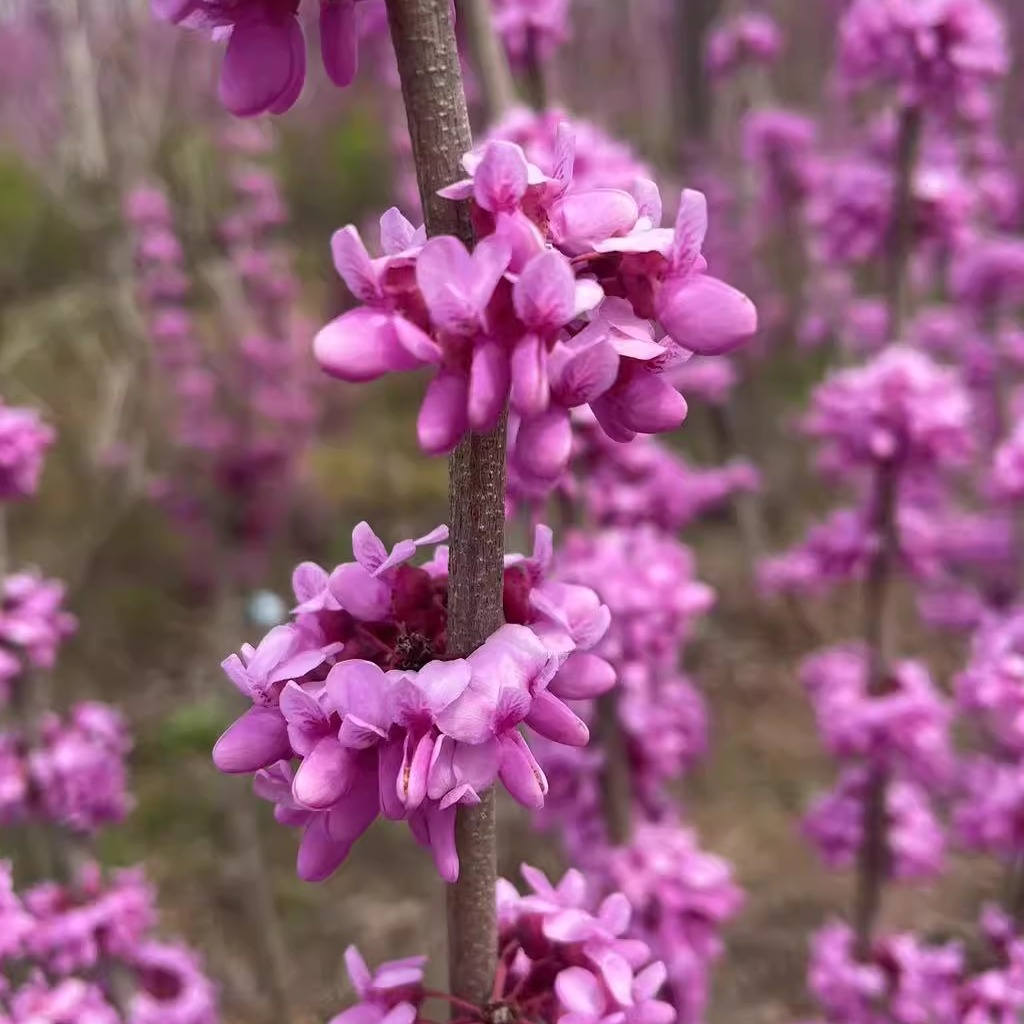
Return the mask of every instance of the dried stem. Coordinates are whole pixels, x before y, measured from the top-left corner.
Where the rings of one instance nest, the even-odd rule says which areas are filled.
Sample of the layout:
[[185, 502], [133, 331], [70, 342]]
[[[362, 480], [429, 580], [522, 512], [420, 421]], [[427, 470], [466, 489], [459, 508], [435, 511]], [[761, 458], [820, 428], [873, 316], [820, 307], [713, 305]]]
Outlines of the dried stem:
[[494, 30], [491, 0], [457, 0], [457, 8], [460, 25], [464, 27], [479, 81], [483, 101], [485, 122], [489, 125], [500, 119], [516, 102], [516, 90], [504, 47]]
[[[871, 512], [871, 530], [879, 542], [869, 564], [864, 589], [864, 641], [867, 664], [867, 693], [873, 697], [884, 693], [887, 683], [888, 663], [886, 624], [891, 583], [898, 553], [897, 504], [897, 473], [893, 466], [885, 466], [877, 474]], [[889, 867], [889, 852], [886, 831], [886, 795], [887, 781], [882, 771], [874, 768], [869, 777], [864, 809], [862, 845], [859, 851], [857, 884], [854, 909], [854, 922], [860, 956], [867, 956]]]
[[885, 297], [889, 319], [889, 339], [900, 340], [908, 310], [908, 265], [913, 243], [913, 178], [920, 148], [922, 129], [922, 116], [919, 108], [907, 107], [901, 113], [896, 144], [894, 177], [892, 234], [887, 255]]
[[[470, 245], [474, 241], [467, 208], [439, 198], [436, 190], [460, 178], [460, 158], [472, 145], [454, 33], [446, 0], [387, 0], [389, 23], [399, 71], [428, 236], [454, 234]], [[506, 424], [504, 416], [498, 428], [486, 435], [469, 434], [451, 456], [449, 464], [450, 524], [451, 528], [448, 645], [452, 654], [465, 655], [477, 648], [502, 622]], [[482, 1007], [490, 997], [497, 950], [495, 894], [497, 850], [493, 791], [474, 807], [459, 807], [456, 828], [456, 844], [461, 864], [459, 880], [447, 890], [450, 992], [455, 997]]]

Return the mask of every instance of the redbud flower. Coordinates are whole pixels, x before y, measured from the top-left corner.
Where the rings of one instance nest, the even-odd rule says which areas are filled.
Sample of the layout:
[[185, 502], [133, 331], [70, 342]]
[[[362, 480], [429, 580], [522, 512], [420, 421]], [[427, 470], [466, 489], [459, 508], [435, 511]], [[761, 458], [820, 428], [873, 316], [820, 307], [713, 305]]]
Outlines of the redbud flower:
[[345, 952], [346, 969], [360, 1002], [333, 1018], [329, 1024], [413, 1024], [425, 997], [423, 989], [423, 968], [427, 958], [422, 955], [384, 963], [372, 973], [356, 948], [351, 945]]
[[130, 961], [136, 986], [127, 1011], [133, 1024], [216, 1024], [218, 1017], [215, 987], [203, 973], [197, 956], [193, 951], [181, 945], [148, 940], [132, 952]]
[[34, 494], [38, 486], [45, 453], [55, 439], [55, 432], [40, 420], [38, 413], [34, 409], [13, 407], [0, 402], [0, 501], [23, 499]]
[[892, 346], [865, 366], [836, 371], [817, 388], [803, 426], [806, 434], [822, 443], [822, 463], [827, 469], [841, 474], [866, 466], [898, 465], [910, 471], [936, 470], [964, 464], [971, 452], [971, 402], [956, 373], [933, 362], [927, 356], [901, 346]]
[[[661, 375], [686, 356], [683, 349], [715, 353], [737, 346], [754, 332], [757, 316], [747, 297], [707, 274], [700, 248], [706, 228], [706, 210], [700, 193], [686, 192], [677, 231], [660, 228], [661, 202], [656, 186], [641, 179], [628, 190], [604, 187], [573, 189], [574, 139], [567, 128], [559, 133], [550, 176], [528, 161], [519, 145], [494, 140], [463, 160], [470, 177], [441, 191], [448, 199], [469, 199], [480, 242], [471, 257], [456, 239], [433, 239], [371, 259], [352, 226], [334, 235], [335, 265], [362, 305], [322, 328], [313, 345], [317, 359], [328, 373], [355, 383], [432, 364], [437, 369], [421, 408], [418, 430], [421, 446], [433, 455], [451, 450], [468, 429], [489, 429], [507, 401], [520, 418], [513, 451], [525, 474], [552, 486], [563, 472], [571, 452], [570, 410], [589, 405], [605, 433], [618, 442], [675, 428], [686, 415], [686, 403]], [[672, 337], [656, 340], [653, 317], [660, 317]]]
[[73, 633], [77, 624], [75, 617], [62, 609], [65, 590], [64, 585], [56, 580], [45, 579], [33, 570], [8, 575], [0, 581], [0, 641], [13, 653], [20, 653], [29, 667], [48, 668], [53, 666], [60, 643]]
[[569, 0], [496, 0], [494, 7], [494, 27], [501, 37], [512, 59], [517, 62], [526, 59], [529, 53], [530, 37], [534, 37], [537, 49], [533, 59], [546, 59], [568, 38], [568, 14]]
[[[251, 0], [241, 5], [226, 0], [152, 0], [153, 13], [159, 18], [189, 28], [212, 31], [215, 37], [228, 39], [218, 88], [220, 100], [228, 111], [239, 117], [249, 117], [268, 112], [283, 113], [292, 107], [301, 94], [306, 74], [306, 45], [298, 15], [300, 0]], [[343, 88], [352, 82], [357, 69], [357, 45], [356, 0], [321, 0], [319, 16], [320, 47], [324, 67], [333, 83]]]
[[868, 696], [866, 663], [862, 652], [852, 647], [827, 649], [806, 658], [801, 670], [801, 681], [814, 704], [818, 728], [831, 755], [841, 760], [864, 761], [885, 771], [895, 771], [926, 786], [936, 786], [950, 779], [953, 762], [949, 734], [951, 715], [949, 706], [936, 689], [924, 665], [914, 661], [900, 661], [890, 668], [884, 693]]
[[744, 12], [716, 27], [709, 37], [706, 47], [705, 63], [711, 74], [722, 77], [734, 74], [747, 67], [757, 65], [769, 65], [775, 61], [781, 52], [783, 44], [782, 34], [778, 25], [770, 16], [759, 12]]
[[942, 113], [958, 109], [966, 115], [978, 115], [985, 88], [1006, 73], [1009, 63], [1003, 19], [986, 0], [857, 0], [846, 11], [840, 26], [840, 67], [844, 84], [850, 91], [877, 85], [890, 85], [899, 91], [901, 100], [908, 105], [935, 105]]
[[[885, 790], [886, 808], [885, 834], [889, 860], [889, 876], [895, 880], [936, 878], [944, 869], [945, 835], [926, 790], [913, 782], [897, 779], [890, 781]], [[804, 834], [817, 849], [824, 863], [831, 868], [847, 868], [854, 865], [863, 841], [864, 802], [868, 789], [868, 776], [859, 768], [843, 769], [834, 789], [814, 799], [803, 823]]]
[[[608, 627], [609, 612], [591, 589], [547, 580], [551, 531], [539, 527], [535, 554], [505, 559], [505, 625], [467, 658], [447, 659], [447, 550], [439, 549], [433, 560], [417, 568], [409, 563], [419, 548], [447, 538], [446, 527], [388, 550], [364, 522], [353, 533], [354, 560], [329, 573], [311, 563], [298, 567], [293, 580], [298, 604], [293, 621], [272, 629], [259, 645], [225, 659], [224, 669], [253, 704], [218, 740], [213, 757], [220, 770], [241, 773], [262, 771], [257, 780], [258, 793], [277, 804], [279, 821], [305, 829], [299, 856], [299, 874], [310, 879], [326, 877], [340, 864], [357, 838], [378, 815], [408, 821], [417, 839], [432, 849], [443, 877], [454, 878], [458, 870], [452, 831], [456, 804], [473, 803], [499, 778], [517, 800], [531, 807], [542, 806], [548, 783], [518, 729], [522, 725], [560, 744], [585, 745], [588, 729], [565, 702], [595, 696], [615, 681], [611, 667], [590, 651]], [[294, 775], [279, 762], [300, 759]]]

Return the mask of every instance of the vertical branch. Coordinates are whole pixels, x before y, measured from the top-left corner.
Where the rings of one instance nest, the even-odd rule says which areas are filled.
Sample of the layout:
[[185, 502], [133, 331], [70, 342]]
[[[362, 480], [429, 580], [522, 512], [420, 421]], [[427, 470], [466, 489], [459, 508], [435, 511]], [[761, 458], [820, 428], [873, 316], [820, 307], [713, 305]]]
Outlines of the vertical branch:
[[[897, 473], [892, 465], [881, 467], [876, 478], [869, 525], [877, 541], [877, 547], [869, 563], [864, 588], [864, 638], [867, 678], [868, 698], [883, 694], [887, 685], [888, 655], [886, 624], [891, 583], [898, 553], [897, 502]], [[886, 797], [887, 781], [880, 769], [872, 769], [865, 798], [862, 840], [858, 858], [858, 872], [853, 914], [859, 952], [864, 957], [869, 949], [889, 866], [889, 852], [886, 831]]]
[[544, 111], [548, 105], [548, 88], [547, 77], [540, 48], [540, 39], [536, 28], [531, 27], [527, 29], [525, 62], [526, 68], [526, 82], [530, 103], [534, 109], [540, 112]]
[[460, 25], [464, 26], [479, 82], [483, 99], [485, 122], [489, 125], [500, 119], [516, 102], [515, 86], [503, 44], [494, 29], [491, 0], [457, 0], [457, 8]]
[[920, 148], [923, 123], [920, 108], [908, 107], [901, 112], [897, 136], [894, 175], [892, 221], [892, 233], [889, 243], [886, 266], [885, 298], [889, 319], [889, 340], [900, 340], [908, 310], [907, 275], [913, 240], [913, 178]]
[[[472, 145], [453, 28], [449, 19], [448, 0], [387, 0], [390, 29], [397, 60], [428, 236], [454, 234], [470, 245], [474, 239], [466, 206], [439, 199], [436, 190], [460, 178], [460, 158]], [[505, 418], [491, 434], [466, 436], [449, 461], [450, 524], [451, 528], [448, 640], [448, 652], [465, 656], [481, 644], [502, 623], [506, 425]], [[497, 945], [495, 894], [497, 848], [493, 791], [474, 807], [459, 807], [456, 828], [456, 844], [460, 860], [460, 877], [447, 893], [450, 988], [452, 995], [483, 1006], [490, 997]]]
[[630, 841], [632, 829], [632, 791], [629, 758], [626, 740], [618, 714], [619, 687], [617, 686], [597, 699], [597, 732], [604, 755], [604, 763], [602, 775], [602, 806], [609, 844], [614, 847], [626, 845]]
[[700, 150], [707, 141], [711, 133], [712, 117], [711, 93], [704, 67], [704, 44], [707, 31], [716, 16], [721, 0], [674, 0], [674, 30], [672, 66], [677, 69], [672, 91], [672, 138], [669, 143], [673, 149], [677, 148], [676, 141], [681, 138], [688, 150]]

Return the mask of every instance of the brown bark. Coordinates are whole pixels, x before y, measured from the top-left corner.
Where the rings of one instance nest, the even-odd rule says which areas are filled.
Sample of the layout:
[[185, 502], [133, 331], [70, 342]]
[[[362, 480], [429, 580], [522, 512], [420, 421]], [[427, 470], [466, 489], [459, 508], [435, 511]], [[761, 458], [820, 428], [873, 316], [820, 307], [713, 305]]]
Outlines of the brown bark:
[[[467, 208], [437, 197], [436, 190], [462, 177], [460, 159], [472, 144], [453, 27], [449, 19], [448, 0], [387, 0], [390, 29], [397, 60], [428, 236], [453, 233], [469, 245], [474, 241]], [[448, 627], [448, 652], [464, 656], [475, 650], [502, 622], [506, 427], [505, 418], [491, 434], [466, 436], [449, 461], [450, 524], [451, 528]], [[492, 791], [475, 807], [459, 807], [456, 829], [456, 844], [461, 864], [459, 880], [447, 889], [450, 994], [483, 1007], [490, 997], [497, 950], [497, 927], [495, 906], [496, 850], [494, 799]]]

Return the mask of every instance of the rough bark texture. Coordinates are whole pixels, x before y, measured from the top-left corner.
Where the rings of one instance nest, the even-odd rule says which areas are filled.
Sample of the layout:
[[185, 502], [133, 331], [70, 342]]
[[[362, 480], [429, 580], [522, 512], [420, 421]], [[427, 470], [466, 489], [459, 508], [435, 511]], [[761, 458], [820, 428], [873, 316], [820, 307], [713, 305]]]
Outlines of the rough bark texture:
[[[428, 235], [453, 234], [472, 244], [473, 238], [468, 209], [437, 197], [436, 190], [464, 176], [459, 161], [471, 145], [470, 130], [448, 0], [387, 0], [390, 29], [396, 55]], [[470, 434], [452, 454], [449, 464], [450, 524], [451, 529], [448, 643], [449, 653], [465, 655], [476, 649], [501, 623], [506, 441], [506, 419], [489, 435]], [[447, 889], [450, 994], [483, 1007], [490, 997], [497, 950], [497, 929], [495, 909], [496, 843], [493, 793], [488, 793], [477, 807], [459, 807], [455, 840], [461, 863], [459, 880]]]
[[494, 30], [490, 0], [457, 0], [459, 23], [465, 32], [465, 38], [469, 45], [481, 90], [485, 121], [489, 126], [502, 117], [516, 102], [516, 90], [504, 47]]
[[889, 318], [889, 339], [896, 341], [900, 340], [908, 310], [907, 267], [913, 244], [913, 178], [920, 148], [922, 125], [921, 111], [911, 106], [902, 112], [899, 124], [894, 174], [892, 227], [886, 271], [885, 294]]
[[[898, 552], [898, 537], [896, 520], [897, 500], [897, 476], [895, 468], [885, 467], [878, 472], [873, 500], [872, 527], [879, 539], [879, 545], [870, 562], [864, 589], [864, 639], [868, 674], [867, 687], [869, 695], [878, 696], [886, 691], [888, 673], [888, 656], [886, 628], [891, 580]], [[869, 950], [889, 866], [889, 851], [886, 833], [886, 797], [887, 781], [883, 772], [875, 770], [869, 779], [864, 809], [863, 838], [858, 858], [858, 871], [854, 910], [854, 922], [860, 955], [865, 957]]]

